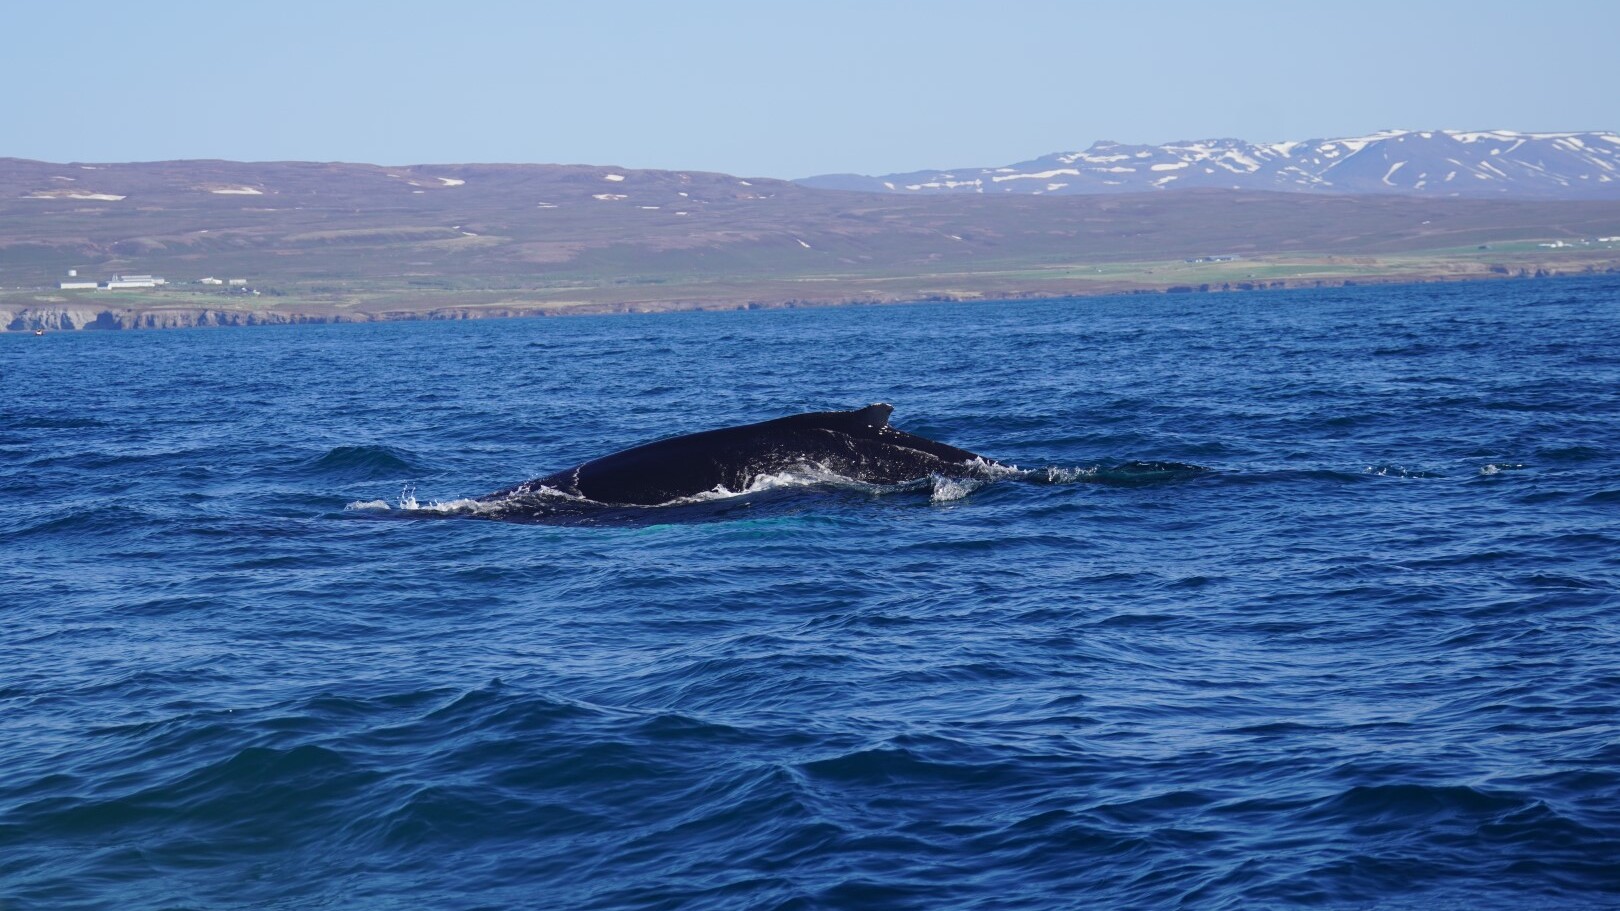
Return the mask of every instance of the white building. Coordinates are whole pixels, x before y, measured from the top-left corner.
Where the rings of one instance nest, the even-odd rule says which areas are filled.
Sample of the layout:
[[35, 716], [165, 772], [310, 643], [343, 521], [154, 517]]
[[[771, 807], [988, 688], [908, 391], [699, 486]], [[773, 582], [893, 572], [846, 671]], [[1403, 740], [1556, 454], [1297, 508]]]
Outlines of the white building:
[[123, 290], [147, 288], [153, 288], [167, 284], [165, 278], [144, 274], [133, 274], [131, 275], [119, 275], [114, 279], [102, 283], [97, 287], [102, 290]]

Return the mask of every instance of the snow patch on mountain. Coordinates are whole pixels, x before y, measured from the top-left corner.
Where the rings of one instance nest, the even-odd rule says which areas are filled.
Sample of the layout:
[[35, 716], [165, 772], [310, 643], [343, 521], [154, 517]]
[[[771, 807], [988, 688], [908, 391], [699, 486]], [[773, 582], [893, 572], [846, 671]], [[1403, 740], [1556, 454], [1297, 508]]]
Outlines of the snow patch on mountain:
[[876, 177], [848, 174], [806, 178], [799, 183], [820, 188], [902, 193], [948, 193], [1089, 194], [1196, 188], [1343, 193], [1398, 193], [1439, 196], [1554, 198], [1620, 198], [1620, 134], [1609, 132], [1534, 133], [1504, 130], [1388, 130], [1360, 136], [1253, 143], [1229, 137], [1140, 146], [1102, 140], [1083, 150], [1061, 152], [1010, 165], [893, 174]]

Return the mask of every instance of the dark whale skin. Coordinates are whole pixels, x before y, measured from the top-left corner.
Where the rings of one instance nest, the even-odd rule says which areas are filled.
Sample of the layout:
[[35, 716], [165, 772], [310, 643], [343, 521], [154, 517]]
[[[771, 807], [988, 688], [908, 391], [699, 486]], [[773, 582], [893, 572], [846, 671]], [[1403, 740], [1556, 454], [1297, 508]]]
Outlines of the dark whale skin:
[[935, 475], [958, 477], [972, 475], [998, 463], [968, 451], [894, 429], [887, 424], [893, 406], [880, 403], [852, 411], [807, 413], [752, 424], [700, 432], [644, 444], [491, 494], [485, 500], [507, 499], [537, 492], [542, 487], [609, 505], [660, 505], [720, 488], [741, 492], [759, 475], [778, 473], [798, 466], [815, 465], [846, 478], [876, 484], [895, 484]]

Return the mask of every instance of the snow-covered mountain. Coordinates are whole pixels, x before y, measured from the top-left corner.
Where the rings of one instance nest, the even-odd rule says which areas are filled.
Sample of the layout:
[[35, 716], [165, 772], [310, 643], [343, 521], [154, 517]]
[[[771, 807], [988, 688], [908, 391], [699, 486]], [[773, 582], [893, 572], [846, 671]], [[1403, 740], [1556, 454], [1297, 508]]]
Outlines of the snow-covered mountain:
[[1003, 167], [924, 171], [874, 177], [849, 174], [821, 175], [796, 182], [814, 188], [903, 193], [1093, 194], [1187, 188], [1192, 187], [1353, 194], [1373, 193], [1436, 196], [1548, 198], [1620, 198], [1620, 134], [1609, 132], [1530, 133], [1507, 131], [1389, 131], [1361, 137], [1258, 144], [1230, 138], [1151, 145], [1127, 145], [1104, 140], [1083, 151], [1058, 153]]

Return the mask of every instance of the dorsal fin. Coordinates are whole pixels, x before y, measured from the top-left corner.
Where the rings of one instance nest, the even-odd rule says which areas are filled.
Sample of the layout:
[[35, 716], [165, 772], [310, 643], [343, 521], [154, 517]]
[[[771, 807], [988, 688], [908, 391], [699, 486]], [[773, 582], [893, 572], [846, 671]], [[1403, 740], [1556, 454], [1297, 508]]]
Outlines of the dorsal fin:
[[894, 407], [886, 403], [873, 403], [863, 408], [850, 412], [851, 416], [856, 418], [874, 427], [881, 428], [887, 426]]
[[888, 426], [888, 419], [893, 410], [891, 405], [884, 403], [874, 403], [863, 408], [845, 411], [833, 411], [817, 412], [794, 415], [750, 426], [780, 425], [784, 426], [813, 427], [853, 434], [882, 430]]

